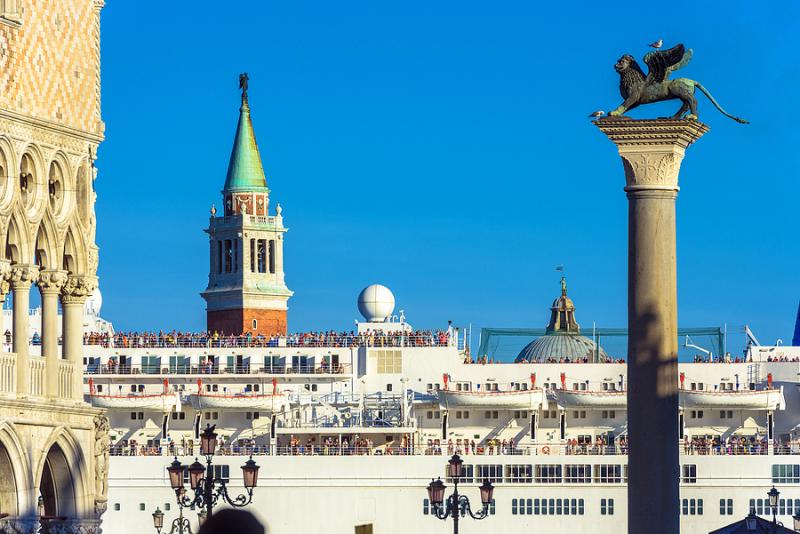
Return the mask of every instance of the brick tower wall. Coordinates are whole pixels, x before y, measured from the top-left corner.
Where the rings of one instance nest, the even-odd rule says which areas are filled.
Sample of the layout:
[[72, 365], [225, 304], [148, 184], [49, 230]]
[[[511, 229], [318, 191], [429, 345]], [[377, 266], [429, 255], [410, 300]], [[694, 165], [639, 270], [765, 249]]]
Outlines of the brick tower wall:
[[[239, 309], [207, 311], [207, 329], [212, 332], [216, 331], [220, 333], [239, 335], [250, 333], [254, 335], [262, 335], [266, 337], [277, 335], [285, 336], [287, 332], [287, 310], [244, 309]], [[256, 329], [253, 328], [253, 320], [256, 320]]]

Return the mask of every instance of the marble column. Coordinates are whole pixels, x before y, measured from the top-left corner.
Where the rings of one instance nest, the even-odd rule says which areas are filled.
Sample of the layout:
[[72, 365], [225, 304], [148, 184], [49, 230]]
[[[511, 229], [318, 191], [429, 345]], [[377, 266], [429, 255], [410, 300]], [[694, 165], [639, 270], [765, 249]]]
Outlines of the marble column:
[[41, 295], [42, 307], [42, 355], [45, 359], [46, 371], [46, 395], [51, 398], [56, 398], [59, 394], [59, 362], [60, 358], [58, 340], [58, 302], [62, 288], [67, 278], [67, 272], [58, 270], [43, 270], [40, 274], [37, 284]]
[[10, 283], [13, 294], [12, 351], [16, 354], [17, 362], [17, 395], [26, 396], [30, 394], [29, 332], [29, 299], [31, 285], [36, 281], [38, 274], [38, 268], [34, 265], [25, 265], [18, 264], [12, 265]]
[[97, 284], [97, 278], [92, 276], [76, 276], [70, 275], [67, 279], [62, 289], [62, 303], [63, 323], [62, 327], [63, 343], [62, 347], [64, 359], [73, 362], [72, 391], [72, 399], [79, 402], [83, 401], [83, 330], [84, 308], [85, 301], [93, 292]]
[[650, 532], [658, 524], [658, 531], [665, 534], [679, 534], [679, 460], [677, 290], [675, 202], [679, 190], [678, 176], [685, 149], [709, 130], [699, 121], [670, 119], [638, 120], [613, 118], [595, 121], [596, 125], [617, 145], [625, 171], [627, 196], [629, 201], [628, 280], [628, 434], [629, 438], [628, 533]]

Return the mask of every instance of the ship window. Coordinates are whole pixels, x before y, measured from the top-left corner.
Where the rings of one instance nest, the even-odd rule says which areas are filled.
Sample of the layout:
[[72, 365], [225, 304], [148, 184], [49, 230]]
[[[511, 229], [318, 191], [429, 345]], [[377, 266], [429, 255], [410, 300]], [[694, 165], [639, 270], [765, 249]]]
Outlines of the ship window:
[[482, 465], [478, 465], [478, 473], [477, 480], [488, 480], [494, 484], [503, 482], [503, 465], [497, 464], [486, 464]]
[[682, 499], [682, 515], [703, 515], [703, 499]]
[[772, 482], [776, 484], [782, 484], [791, 483], [795, 484], [800, 483], [800, 464], [774, 464], [772, 467]]
[[139, 506], [140, 511], [145, 511], [146, 508], [144, 503], [140, 503]]
[[732, 419], [733, 417], [733, 411], [731, 410], [721, 410], [720, 413], [720, 418], [723, 419]]
[[441, 417], [441, 412], [439, 411], [435, 411], [434, 414], [434, 418], [436, 419], [440, 419]]
[[582, 411], [574, 411], [573, 413], [573, 417], [576, 419], [585, 419], [586, 417], [586, 411], [580, 410]]
[[553, 464], [543, 464], [541, 465], [536, 465], [535, 470], [535, 483], [562, 483], [562, 466]]
[[431, 411], [427, 411], [426, 414], [426, 418], [428, 419], [432, 419], [433, 417], [433, 412]]
[[114, 511], [119, 511], [121, 510], [121, 506], [120, 503], [114, 503]]
[[564, 477], [564, 483], [591, 483], [591, 465], [587, 464], [578, 464], [576, 465], [564, 465], [565, 472]]
[[164, 507], [165, 511], [170, 511], [171, 507], [171, 504], [169, 503], [164, 503]]
[[595, 480], [596, 483], [622, 483], [622, 466], [618, 464], [599, 464], [594, 466]]
[[720, 515], [733, 515], [733, 499], [720, 499]]
[[433, 385], [432, 383], [428, 383], [426, 387], [426, 391], [431, 392], [433, 389]]
[[515, 498], [513, 499], [512, 500], [512, 505], [511, 512], [512, 510], [512, 515], [517, 515], [517, 499]]
[[682, 483], [697, 483], [697, 466], [694, 464], [686, 464], [682, 466]]
[[386, 386], [386, 390], [387, 392], [391, 392], [392, 390], [392, 384], [387, 384]]
[[527, 419], [528, 415], [527, 411], [514, 411], [514, 418], [517, 419]]
[[103, 385], [101, 384], [99, 385], [97, 385], [96, 388], [97, 392], [102, 392], [103, 390]]
[[608, 498], [610, 499], [601, 499], [601, 515], [614, 515], [614, 499]]
[[530, 483], [532, 480], [532, 467], [529, 463], [525, 465], [505, 465], [505, 481], [508, 483]]
[[377, 357], [377, 372], [380, 374], [395, 374], [402, 373], [402, 352], [398, 350], [373, 350], [373, 355]]
[[423, 499], [423, 515], [429, 515], [430, 511], [430, 504], [429, 499], [425, 498], [427, 499]]

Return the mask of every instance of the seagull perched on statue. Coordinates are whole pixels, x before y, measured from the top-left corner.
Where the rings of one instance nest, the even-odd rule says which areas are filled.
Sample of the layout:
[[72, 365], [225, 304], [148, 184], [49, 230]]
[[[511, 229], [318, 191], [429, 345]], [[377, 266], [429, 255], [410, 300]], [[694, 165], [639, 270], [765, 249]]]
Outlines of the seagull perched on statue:
[[605, 115], [605, 111], [601, 110], [598, 110], [593, 112], [587, 117], [592, 118], [599, 118]]
[[663, 39], [658, 39], [658, 40], [654, 42], [649, 44], [648, 46], [653, 48], [655, 49], [659, 49], [662, 47], [663, 43]]

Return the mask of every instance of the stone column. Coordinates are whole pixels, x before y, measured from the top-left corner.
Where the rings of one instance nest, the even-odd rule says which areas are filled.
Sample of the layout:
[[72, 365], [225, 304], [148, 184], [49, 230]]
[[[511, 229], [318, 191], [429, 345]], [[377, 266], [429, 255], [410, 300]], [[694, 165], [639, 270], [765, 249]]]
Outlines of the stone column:
[[83, 321], [84, 303], [94, 290], [97, 283], [97, 278], [92, 276], [74, 276], [70, 275], [67, 279], [62, 290], [62, 301], [63, 323], [62, 330], [64, 359], [73, 362], [74, 367], [73, 372], [72, 399], [79, 402], [83, 401]]
[[46, 365], [46, 395], [51, 398], [59, 397], [59, 363], [60, 359], [58, 341], [58, 302], [62, 288], [67, 278], [67, 272], [59, 270], [43, 270], [40, 274], [37, 284], [41, 295], [42, 307], [42, 355], [45, 359]]
[[31, 285], [36, 281], [38, 274], [38, 268], [33, 265], [24, 265], [18, 264], [12, 266], [10, 282], [13, 293], [13, 314], [12, 351], [16, 354], [17, 362], [17, 395], [26, 396], [30, 394], [29, 350], [29, 298]]
[[670, 119], [636, 120], [616, 119], [597, 120], [595, 124], [617, 145], [624, 166], [629, 209], [628, 280], [628, 434], [629, 438], [628, 533], [650, 532], [655, 524], [663, 534], [679, 534], [679, 442], [677, 354], [678, 350], [675, 204], [678, 191], [678, 176], [685, 149], [709, 130], [699, 121]]

